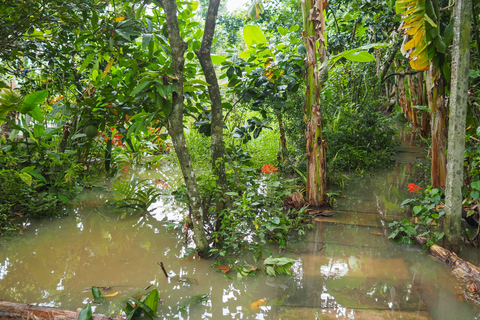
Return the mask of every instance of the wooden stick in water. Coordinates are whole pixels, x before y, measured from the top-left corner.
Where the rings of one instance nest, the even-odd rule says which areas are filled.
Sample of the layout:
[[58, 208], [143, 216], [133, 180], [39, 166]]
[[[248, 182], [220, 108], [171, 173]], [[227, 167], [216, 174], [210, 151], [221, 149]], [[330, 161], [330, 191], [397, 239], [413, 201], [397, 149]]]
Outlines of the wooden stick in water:
[[158, 263], [157, 261], [157, 263], [161, 268], [165, 275], [167, 279], [169, 278], [168, 274], [165, 269], [163, 265], [163, 262]]

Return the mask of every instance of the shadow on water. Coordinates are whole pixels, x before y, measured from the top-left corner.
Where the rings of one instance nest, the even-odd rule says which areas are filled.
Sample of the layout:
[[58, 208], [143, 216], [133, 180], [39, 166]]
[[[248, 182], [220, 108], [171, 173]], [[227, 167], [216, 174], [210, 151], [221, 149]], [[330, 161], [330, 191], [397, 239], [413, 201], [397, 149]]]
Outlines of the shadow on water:
[[[193, 254], [184, 259], [186, 248], [184, 236], [165, 229], [172, 220], [179, 220], [185, 208], [167, 194], [153, 205], [150, 212], [121, 214], [105, 211], [105, 206], [95, 206], [105, 201], [105, 195], [100, 192], [89, 192], [74, 213], [68, 216], [33, 222], [21, 237], [0, 241], [0, 299], [77, 310], [93, 299], [88, 289], [93, 286], [110, 287], [102, 292], [111, 296], [109, 304], [96, 307], [96, 311], [111, 315], [119, 315], [120, 307], [112, 301], [121, 301], [150, 285], [159, 290], [161, 302], [158, 312], [159, 318], [170, 319], [232, 318], [237, 319], [474, 319], [479, 312], [463, 300], [449, 269], [414, 247], [398, 245], [388, 240], [388, 222], [404, 217], [399, 205], [406, 196], [406, 187], [413, 169], [413, 160], [424, 156], [411, 144], [401, 144], [398, 165], [392, 169], [379, 171], [374, 175], [355, 179], [343, 190], [347, 197], [339, 199], [333, 216], [317, 218], [312, 231], [301, 241], [292, 245], [284, 255], [295, 260], [292, 276], [268, 277], [260, 273], [255, 277], [236, 278], [232, 271], [232, 279], [211, 267], [212, 261], [200, 259]], [[192, 296], [208, 294], [208, 301], [183, 308]], [[159, 169], [143, 173], [155, 179], [168, 179], [169, 173]], [[166, 279], [158, 265], [162, 261], [170, 274], [195, 281], [180, 281], [175, 277]], [[260, 299], [266, 299], [266, 304], [252, 311], [251, 304]]]

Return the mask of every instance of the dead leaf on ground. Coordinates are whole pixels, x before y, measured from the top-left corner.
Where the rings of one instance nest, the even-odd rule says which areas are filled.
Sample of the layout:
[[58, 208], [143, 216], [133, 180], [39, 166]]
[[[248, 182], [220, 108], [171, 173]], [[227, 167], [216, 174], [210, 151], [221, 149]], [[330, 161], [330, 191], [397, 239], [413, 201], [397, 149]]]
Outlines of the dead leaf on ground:
[[219, 270], [223, 273], [225, 273], [230, 272], [228, 271], [232, 268], [230, 266], [224, 265], [218, 265], [213, 268], [215, 268]]
[[370, 232], [374, 235], [381, 236], [383, 236], [383, 233], [379, 232]]
[[264, 298], [253, 302], [253, 303], [250, 304], [250, 310], [257, 310], [262, 306], [266, 305], [268, 299]]

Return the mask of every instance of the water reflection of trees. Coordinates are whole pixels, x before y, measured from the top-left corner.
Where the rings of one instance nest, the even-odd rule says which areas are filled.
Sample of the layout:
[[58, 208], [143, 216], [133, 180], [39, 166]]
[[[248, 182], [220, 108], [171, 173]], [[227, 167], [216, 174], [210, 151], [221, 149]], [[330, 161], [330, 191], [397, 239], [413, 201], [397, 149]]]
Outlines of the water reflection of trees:
[[142, 286], [147, 286], [158, 279], [158, 270], [154, 257], [161, 259], [169, 247], [173, 252], [179, 252], [182, 245], [174, 234], [165, 235], [164, 223], [154, 219], [148, 212], [139, 217], [137, 214], [127, 215], [123, 220], [117, 215], [92, 211], [85, 214], [79, 214], [41, 223], [35, 229], [28, 232], [23, 236], [12, 239], [4, 244], [0, 256], [0, 267], [5, 269], [0, 278], [0, 299], [29, 303], [46, 302], [48, 305], [70, 307], [73, 301], [82, 301], [81, 296], [90, 296], [83, 290], [92, 286], [116, 286], [126, 293]]

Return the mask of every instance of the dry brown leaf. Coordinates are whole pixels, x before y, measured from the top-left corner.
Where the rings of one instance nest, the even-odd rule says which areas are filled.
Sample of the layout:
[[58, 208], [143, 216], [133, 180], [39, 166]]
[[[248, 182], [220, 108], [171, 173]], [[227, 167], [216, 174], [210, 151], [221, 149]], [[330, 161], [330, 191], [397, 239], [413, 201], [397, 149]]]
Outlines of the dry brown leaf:
[[260, 299], [250, 304], [250, 310], [257, 310], [262, 306], [266, 305], [267, 301], [267, 299], [265, 298], [261, 299]]
[[383, 236], [383, 233], [379, 232], [370, 232], [374, 235], [381, 236]]
[[227, 273], [231, 268], [230, 266], [224, 265], [218, 265], [214, 267], [224, 273]]

